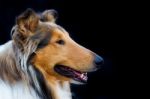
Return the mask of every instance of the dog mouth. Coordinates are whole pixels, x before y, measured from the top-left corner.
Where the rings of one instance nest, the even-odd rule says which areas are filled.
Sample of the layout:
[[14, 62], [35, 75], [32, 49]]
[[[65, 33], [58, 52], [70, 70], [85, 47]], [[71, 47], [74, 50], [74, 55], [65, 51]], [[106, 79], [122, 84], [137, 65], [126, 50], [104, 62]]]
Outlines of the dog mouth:
[[67, 66], [61, 65], [56, 65], [54, 68], [55, 71], [60, 74], [66, 77], [71, 78], [76, 81], [84, 83], [86, 83], [88, 78], [87, 75], [87, 73], [86, 72], [82, 72], [74, 69]]

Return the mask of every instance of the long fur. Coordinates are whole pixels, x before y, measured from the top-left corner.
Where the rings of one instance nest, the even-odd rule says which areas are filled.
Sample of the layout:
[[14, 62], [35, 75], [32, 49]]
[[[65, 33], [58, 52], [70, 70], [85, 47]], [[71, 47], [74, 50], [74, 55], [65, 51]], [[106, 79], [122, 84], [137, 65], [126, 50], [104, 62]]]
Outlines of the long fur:
[[[27, 46], [26, 49], [26, 53], [20, 52], [20, 50], [19, 48], [18, 50], [13, 41], [9, 41], [9, 42], [1, 46], [0, 47], [0, 82], [0, 88], [4, 88], [4, 86], [7, 86], [5, 90], [6, 90], [9, 88], [13, 90], [14, 88], [18, 89], [17, 88], [12, 86], [20, 86], [20, 90], [22, 85], [22, 87], [25, 85], [25, 90], [27, 86], [28, 91], [25, 92], [28, 92], [33, 91], [30, 93], [36, 92], [38, 96], [41, 99], [51, 99], [50, 97], [50, 93], [48, 90], [45, 84], [44, 79], [42, 76], [42, 74], [36, 69], [28, 63], [28, 60], [32, 53], [36, 47], [35, 48], [32, 42], [27, 43], [31, 46]], [[7, 98], [3, 97], [6, 99], [10, 99], [12, 98]], [[23, 85], [20, 84], [20, 82], [24, 84]], [[2, 99], [2, 97], [0, 97], [0, 99]], [[5, 93], [5, 92], [6, 91], [2, 92]], [[6, 92], [7, 94], [9, 93], [7, 92]], [[15, 99], [17, 99], [16, 96]], [[26, 98], [21, 98], [24, 99]], [[3, 96], [5, 96], [4, 94]], [[19, 84], [18, 83], [19, 81]], [[23, 91], [23, 88], [22, 89]]]
[[[76, 70], [84, 72], [88, 72], [97, 68], [93, 64], [95, 60], [96, 54], [81, 46], [71, 39], [66, 31], [58, 25], [54, 23], [56, 18], [54, 17], [55, 11], [53, 10], [47, 10], [42, 14], [44, 19], [40, 19], [38, 15], [31, 9], [27, 9], [24, 13], [19, 16], [16, 21], [16, 25], [13, 27], [11, 32], [12, 40], [0, 46], [0, 99], [72, 99], [70, 85], [72, 79], [64, 76], [54, 71], [54, 67], [57, 65], [61, 65], [68, 66]], [[63, 39], [69, 42], [65, 46], [57, 42]], [[75, 54], [71, 53], [75, 51], [77, 52]], [[79, 76], [83, 77], [83, 73]], [[53, 41], [52, 38], [57, 40]], [[63, 52], [65, 48], [65, 53]], [[98, 59], [102, 60], [101, 58]]]
[[[32, 65], [30, 61], [38, 47], [41, 47], [41, 42], [44, 47], [49, 40], [50, 35], [47, 33], [44, 35], [40, 33], [37, 33], [37, 35], [30, 37], [26, 37], [20, 33], [18, 32], [21, 32], [19, 25], [15, 25], [12, 29], [11, 33], [12, 39], [12, 40], [3, 45], [0, 46], [0, 88], [2, 88], [1, 92], [0, 90], [0, 99], [52, 99], [51, 91], [50, 90], [41, 72], [33, 66]], [[24, 16], [22, 16], [18, 17], [22, 20], [27, 19], [26, 14], [28, 16], [34, 12], [29, 9], [25, 14]], [[64, 92], [60, 90], [68, 90], [60, 87], [59, 82], [56, 87], [59, 92], [63, 93]], [[68, 98], [66, 94], [66, 99], [70, 99], [71, 99], [71, 95], [69, 92]], [[18, 18], [18, 24], [22, 24]], [[6, 90], [2, 91], [4, 88]], [[47, 38], [49, 39], [45, 39], [45, 37]], [[61, 98], [63, 97], [59, 97], [57, 98]]]
[[[20, 43], [17, 42], [17, 40], [12, 40], [3, 45], [0, 46], [0, 88], [2, 88], [2, 90], [0, 92], [3, 95], [0, 95], [0, 99], [52, 99], [51, 91], [48, 87], [44, 78], [41, 72], [37, 69], [30, 63], [30, 59], [34, 56], [36, 49], [37, 51], [38, 45], [41, 43], [38, 41], [28, 38], [24, 44], [24, 46], [20, 45], [15, 45]], [[71, 99], [71, 95], [70, 91], [68, 94], [69, 88], [69, 84], [65, 84], [64, 83], [65, 87], [61, 87], [63, 86], [58, 82], [55, 90], [57, 90], [59, 94], [58, 99], [60, 99], [63, 97], [65, 97], [65, 99]], [[13, 32], [16, 31], [17, 28], [12, 28], [16, 30], [12, 30]], [[17, 47], [20, 46], [22, 47]]]

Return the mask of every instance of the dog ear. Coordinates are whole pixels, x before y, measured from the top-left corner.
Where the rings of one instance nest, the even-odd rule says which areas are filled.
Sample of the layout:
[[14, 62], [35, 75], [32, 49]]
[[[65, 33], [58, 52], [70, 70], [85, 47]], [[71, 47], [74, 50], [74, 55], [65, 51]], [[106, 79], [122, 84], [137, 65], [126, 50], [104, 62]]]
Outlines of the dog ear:
[[56, 10], [47, 10], [43, 12], [41, 16], [41, 20], [44, 22], [55, 22], [57, 18], [58, 14]]
[[19, 48], [22, 50], [24, 49], [24, 45], [27, 39], [28, 38], [34, 35], [35, 32], [34, 32], [36, 28], [37, 28], [39, 23], [39, 18], [37, 14], [36, 16], [36, 14], [33, 10], [28, 8], [28, 9], [19, 16], [17, 17], [16, 21], [16, 25], [13, 30], [14, 30], [14, 32], [12, 36], [13, 39]]
[[19, 16], [16, 20], [16, 22], [19, 27], [19, 29], [23, 32], [25, 32], [27, 30], [31, 32], [33, 32], [36, 28], [38, 26], [39, 18], [37, 14], [36, 16], [36, 13], [31, 9], [29, 8]]

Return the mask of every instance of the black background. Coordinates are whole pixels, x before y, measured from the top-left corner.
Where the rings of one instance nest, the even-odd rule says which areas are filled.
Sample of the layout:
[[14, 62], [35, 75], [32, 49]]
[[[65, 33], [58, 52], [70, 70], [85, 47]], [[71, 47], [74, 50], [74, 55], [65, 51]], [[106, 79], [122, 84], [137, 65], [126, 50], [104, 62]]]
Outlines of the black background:
[[75, 99], [118, 99], [119, 95], [119, 83], [118, 68], [116, 65], [116, 57], [113, 51], [116, 49], [115, 43], [114, 41], [118, 38], [114, 35], [119, 32], [118, 31], [120, 27], [119, 24], [121, 20], [120, 15], [121, 11], [119, 6], [114, 1], [110, 2], [108, 1], [102, 2], [104, 1], [86, 0], [23, 0], [18, 0], [20, 1], [14, 0], [1, 0], [0, 3], [0, 44], [2, 44], [6, 42], [10, 39], [10, 31], [12, 27], [15, 23], [15, 18], [27, 8], [33, 8], [36, 12], [41, 12], [47, 9], [54, 9], [58, 11], [59, 15], [57, 22], [57, 23], [65, 28], [70, 34], [73, 39], [80, 44], [91, 50], [95, 52], [104, 58], [105, 63], [102, 69], [96, 72], [89, 75], [89, 77], [88, 84], [84, 85], [73, 85], [72, 87], [72, 91], [76, 94], [73, 94]]

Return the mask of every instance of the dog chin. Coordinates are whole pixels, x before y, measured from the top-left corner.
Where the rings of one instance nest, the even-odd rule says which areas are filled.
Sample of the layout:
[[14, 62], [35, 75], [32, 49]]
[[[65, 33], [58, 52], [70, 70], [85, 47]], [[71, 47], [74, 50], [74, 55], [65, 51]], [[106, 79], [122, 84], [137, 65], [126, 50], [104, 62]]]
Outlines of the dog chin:
[[70, 79], [70, 83], [73, 84], [82, 85], [87, 83], [80, 82], [72, 79], [71, 81]]

